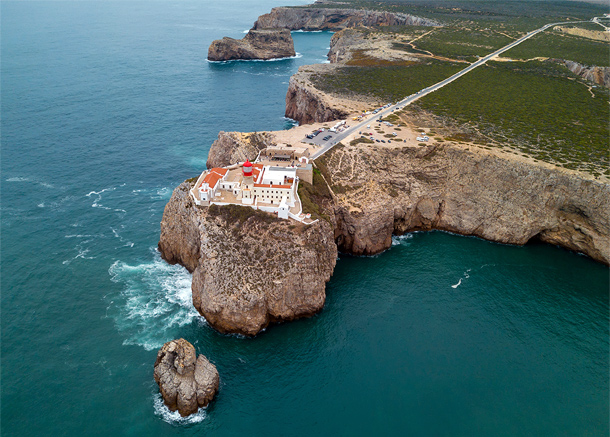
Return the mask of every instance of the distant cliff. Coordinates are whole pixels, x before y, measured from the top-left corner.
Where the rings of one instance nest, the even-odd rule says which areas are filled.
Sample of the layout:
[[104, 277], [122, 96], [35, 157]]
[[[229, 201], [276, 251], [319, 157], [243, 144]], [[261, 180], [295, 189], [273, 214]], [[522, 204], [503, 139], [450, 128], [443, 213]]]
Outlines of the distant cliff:
[[295, 56], [294, 43], [289, 30], [285, 29], [266, 29], [250, 30], [246, 36], [241, 40], [225, 37], [223, 39], [213, 41], [208, 50], [208, 60], [213, 61], [240, 60], [265, 60]]
[[270, 13], [261, 15], [254, 24], [253, 29], [273, 27], [310, 31], [319, 30], [326, 30], [335, 31], [351, 27], [366, 26], [412, 25], [419, 26], [435, 26], [439, 24], [435, 21], [407, 14], [355, 9], [313, 8], [300, 8], [278, 7], [272, 9]]

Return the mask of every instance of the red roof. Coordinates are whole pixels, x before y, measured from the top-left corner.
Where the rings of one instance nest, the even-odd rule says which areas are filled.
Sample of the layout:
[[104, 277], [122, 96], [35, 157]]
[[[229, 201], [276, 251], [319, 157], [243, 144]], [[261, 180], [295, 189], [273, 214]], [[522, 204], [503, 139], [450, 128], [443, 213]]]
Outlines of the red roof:
[[207, 183], [210, 187], [210, 188], [214, 188], [219, 180], [228, 172], [228, 169], [220, 168], [212, 168], [203, 180], [202, 184], [203, 186], [203, 183]]
[[252, 167], [252, 163], [248, 162], [250, 161], [248, 159], [243, 165], [243, 167]]

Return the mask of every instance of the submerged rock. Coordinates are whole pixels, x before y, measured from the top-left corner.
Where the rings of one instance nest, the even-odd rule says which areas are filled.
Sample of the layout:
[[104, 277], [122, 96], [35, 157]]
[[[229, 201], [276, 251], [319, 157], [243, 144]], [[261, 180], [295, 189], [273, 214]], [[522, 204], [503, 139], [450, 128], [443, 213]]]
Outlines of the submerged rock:
[[198, 408], [207, 406], [214, 397], [219, 388], [219, 375], [215, 366], [207, 360], [203, 354], [196, 357], [195, 347], [183, 338], [165, 343], [158, 353], [154, 368], [154, 377], [159, 386], [164, 402], [170, 410], [179, 412], [184, 417], [197, 412]]
[[213, 61], [242, 60], [265, 60], [290, 57], [295, 56], [294, 43], [290, 31], [286, 29], [276, 29], [266, 29], [250, 30], [246, 36], [241, 40], [225, 37], [223, 39], [213, 41], [208, 50], [208, 60]]

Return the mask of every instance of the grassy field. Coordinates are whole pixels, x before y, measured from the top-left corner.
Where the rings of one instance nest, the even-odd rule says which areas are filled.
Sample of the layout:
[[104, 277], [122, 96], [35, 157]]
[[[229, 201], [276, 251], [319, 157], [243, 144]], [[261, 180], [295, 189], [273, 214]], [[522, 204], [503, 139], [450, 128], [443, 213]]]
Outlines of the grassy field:
[[607, 89], [595, 88], [593, 97], [587, 86], [576, 79], [569, 80], [567, 69], [551, 63], [531, 61], [526, 63], [507, 63], [493, 62], [488, 66], [479, 68], [417, 102], [420, 107], [439, 115], [447, 116], [460, 123], [469, 123], [500, 143], [517, 147], [523, 152], [539, 160], [558, 164], [567, 168], [585, 170], [593, 173], [610, 175], [608, 142], [609, 136], [608, 123], [610, 112], [608, 105], [609, 93]]
[[336, 93], [343, 95], [368, 95], [376, 97], [385, 102], [396, 101], [448, 77], [465, 67], [463, 65], [435, 60], [425, 63], [415, 64], [404, 67], [395, 66], [383, 67], [343, 67], [336, 74], [320, 75], [312, 77], [313, 84], [322, 91]]
[[610, 66], [610, 44], [589, 39], [577, 36], [569, 35], [552, 31], [547, 31], [537, 35], [504, 53], [503, 56], [516, 59], [530, 59], [536, 57], [545, 57], [565, 59], [574, 61], [585, 65], [604, 66]]

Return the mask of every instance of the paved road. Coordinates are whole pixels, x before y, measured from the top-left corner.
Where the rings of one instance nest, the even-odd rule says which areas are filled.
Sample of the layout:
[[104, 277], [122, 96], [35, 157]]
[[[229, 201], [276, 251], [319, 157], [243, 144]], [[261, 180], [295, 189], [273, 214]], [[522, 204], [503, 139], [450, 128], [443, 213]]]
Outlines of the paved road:
[[[313, 159], [317, 158], [333, 147], [338, 142], [357, 131], [367, 130], [366, 127], [377, 119], [382, 118], [390, 114], [395, 110], [401, 108], [410, 104], [424, 96], [452, 82], [476, 68], [484, 64], [491, 59], [509, 50], [517, 45], [550, 27], [561, 24], [574, 24], [588, 21], [573, 21], [567, 22], [549, 23], [542, 27], [527, 34], [504, 47], [478, 60], [462, 70], [446, 79], [405, 98], [397, 103], [379, 112], [364, 119], [360, 122], [346, 123], [351, 126], [341, 133], [333, 134], [329, 132], [324, 132], [319, 134], [312, 140], [305, 138], [302, 141], [306, 143], [312, 142], [323, 147], [311, 156]], [[326, 141], [321, 140], [327, 135], [331, 135], [330, 139]]]

